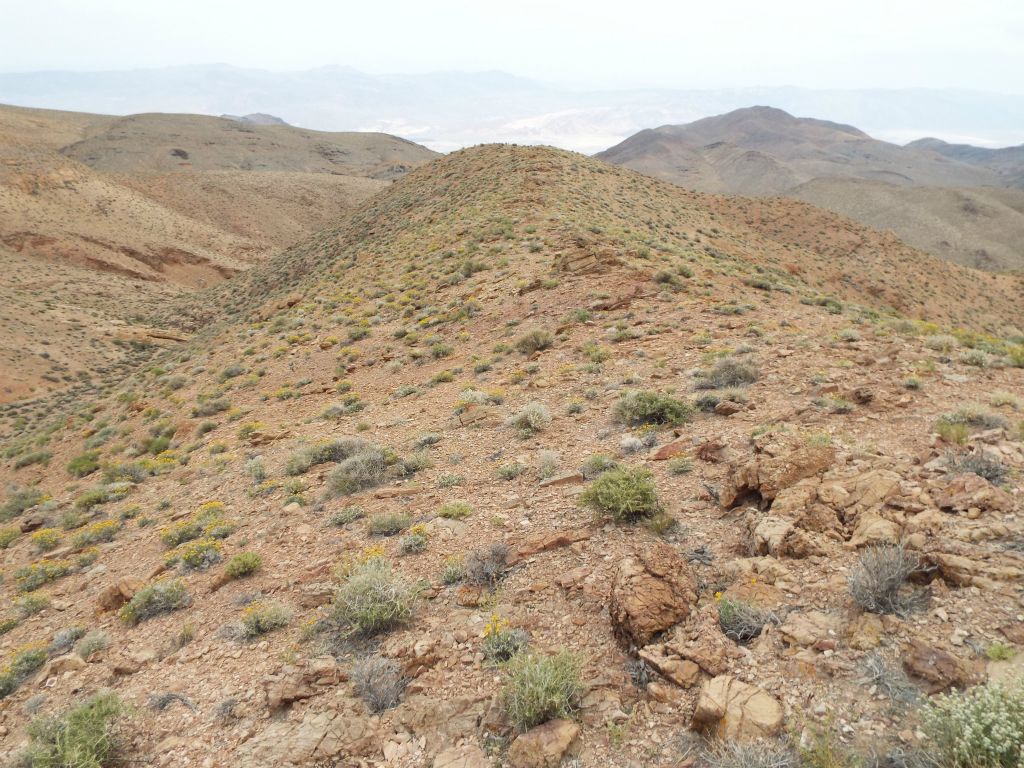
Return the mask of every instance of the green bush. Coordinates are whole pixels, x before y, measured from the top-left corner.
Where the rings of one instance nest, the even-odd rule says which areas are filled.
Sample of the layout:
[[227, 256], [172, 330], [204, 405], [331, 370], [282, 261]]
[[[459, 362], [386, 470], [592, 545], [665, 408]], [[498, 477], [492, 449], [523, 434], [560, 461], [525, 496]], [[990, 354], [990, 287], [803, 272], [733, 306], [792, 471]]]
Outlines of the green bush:
[[405, 623], [411, 616], [417, 595], [417, 589], [405, 583], [394, 575], [389, 564], [382, 557], [372, 557], [354, 568], [339, 588], [334, 598], [332, 614], [335, 620], [354, 634], [373, 636]]
[[117, 749], [117, 742], [113, 729], [114, 721], [124, 713], [124, 707], [115, 693], [107, 691], [95, 694], [69, 710], [61, 717], [43, 717], [33, 720], [28, 729], [30, 744], [24, 756], [24, 764], [29, 768], [100, 768], [113, 764]]
[[36, 464], [47, 464], [52, 457], [52, 452], [43, 450], [29, 453], [21, 456], [14, 462], [14, 468], [19, 469]]
[[399, 512], [391, 512], [387, 513], [380, 513], [370, 518], [368, 528], [370, 534], [380, 536], [394, 536], [406, 529], [412, 524], [412, 518], [407, 514]]
[[151, 617], [184, 608], [191, 604], [191, 598], [182, 580], [160, 580], [144, 588], [135, 594], [130, 601], [121, 608], [118, 615], [124, 623], [133, 626]]
[[329, 515], [328, 521], [332, 526], [342, 527], [365, 517], [365, 512], [361, 507], [353, 505], [349, 505]]
[[578, 708], [582, 691], [581, 676], [581, 663], [578, 657], [565, 649], [555, 655], [543, 657], [522, 653], [512, 657], [507, 666], [508, 676], [502, 689], [502, 701], [511, 721], [516, 728], [523, 731], [553, 719], [571, 716]]
[[694, 409], [690, 404], [668, 395], [650, 391], [630, 391], [621, 396], [614, 408], [614, 416], [619, 422], [629, 425], [662, 424], [673, 426], [690, 421]]
[[472, 509], [469, 504], [461, 501], [454, 501], [443, 504], [439, 509], [437, 513], [440, 518], [460, 520], [471, 515]]
[[285, 473], [291, 476], [302, 475], [315, 465], [331, 462], [338, 462], [348, 458], [370, 447], [366, 441], [359, 438], [344, 438], [302, 447], [289, 458], [285, 466]]
[[515, 349], [519, 352], [527, 355], [550, 348], [554, 342], [554, 337], [550, 332], [542, 329], [533, 329], [525, 333], [518, 338], [515, 343]]
[[922, 726], [927, 738], [926, 752], [934, 765], [939, 765], [943, 768], [1020, 768], [1024, 763], [1024, 691], [1019, 683], [1008, 685], [992, 682], [965, 692], [941, 695], [926, 703], [921, 712]]
[[67, 465], [67, 471], [73, 476], [77, 478], [82, 478], [96, 471], [99, 467], [99, 451], [93, 451], [85, 452], [72, 459]]
[[258, 601], [248, 605], [243, 611], [240, 623], [242, 637], [249, 639], [263, 635], [287, 625], [291, 621], [292, 612], [287, 606], [275, 601]]
[[0, 521], [4, 521], [9, 520], [18, 516], [28, 509], [35, 506], [44, 500], [45, 496], [41, 491], [33, 488], [15, 489], [11, 491], [9, 497], [0, 508]]
[[32, 591], [69, 573], [72, 565], [66, 560], [41, 560], [15, 570], [14, 576], [18, 589], [23, 592]]
[[657, 493], [652, 474], [649, 470], [639, 468], [622, 467], [602, 473], [580, 497], [580, 503], [619, 522], [630, 522], [642, 518], [652, 518], [660, 509]]
[[243, 552], [235, 555], [230, 558], [225, 567], [225, 573], [228, 578], [232, 579], [236, 579], [244, 577], [256, 572], [262, 566], [262, 559], [259, 554], [252, 552]]
[[20, 684], [45, 663], [47, 658], [47, 652], [45, 647], [37, 646], [28, 646], [15, 651], [10, 658], [9, 662], [0, 670], [0, 699], [4, 699], [16, 690]]

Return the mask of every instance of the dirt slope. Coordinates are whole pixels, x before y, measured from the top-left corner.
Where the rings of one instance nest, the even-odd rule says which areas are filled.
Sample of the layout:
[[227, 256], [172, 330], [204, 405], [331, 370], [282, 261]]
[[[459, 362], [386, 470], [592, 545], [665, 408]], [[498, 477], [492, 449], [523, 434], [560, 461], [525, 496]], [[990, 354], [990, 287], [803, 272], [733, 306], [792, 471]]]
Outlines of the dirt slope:
[[[86, 348], [95, 345], [92, 364], [78, 340], [62, 335], [40, 315], [22, 316], [18, 333], [3, 336], [0, 349], [10, 367], [0, 371], [0, 403], [63, 388], [67, 381], [31, 374], [50, 364], [41, 362], [19, 340], [23, 335], [51, 345], [54, 359], [75, 360], [72, 370], [95, 374], [121, 355], [111, 347], [106, 320], [124, 326], [149, 313], [139, 309], [164, 303], [170, 293], [192, 290], [216, 283], [332, 222], [343, 212], [386, 186], [391, 178], [435, 156], [426, 149], [384, 134], [325, 134], [282, 126], [252, 126], [225, 119], [174, 115], [144, 115], [121, 118], [0, 106], [0, 246], [13, 271], [41, 270], [55, 292], [45, 298], [79, 312], [92, 306], [86, 294], [101, 284], [88, 270], [127, 279], [109, 280], [109, 288], [118, 299], [105, 305], [105, 321], [85, 325]], [[189, 163], [171, 153], [184, 147], [196, 157]], [[70, 273], [80, 274], [74, 282], [64, 278]], [[17, 289], [14, 280], [2, 289]]]
[[[5, 616], [17, 620], [0, 638], [0, 653], [37, 665], [0, 702], [3, 749], [14, 754], [26, 742], [27, 706], [49, 714], [103, 687], [134, 706], [120, 731], [125, 758], [168, 765], [246, 766], [381, 765], [526, 765], [538, 749], [604, 766], [674, 766], [701, 753], [698, 731], [734, 739], [788, 732], [868, 755], [921, 748], [916, 707], [929, 692], [1006, 673], [986, 649], [1020, 645], [1022, 504], [1024, 348], [982, 330], [1014, 320], [1020, 282], [955, 267], [808, 204], [704, 196], [581, 156], [549, 149], [486, 145], [454, 154], [412, 172], [330, 228], [258, 267], [166, 309], [194, 338], [149, 360], [108, 396], [82, 396], [72, 412], [4, 419], [8, 455], [0, 479], [23, 490], [5, 501], [12, 539], [3, 552]], [[506, 710], [509, 672], [483, 655], [486, 636], [523, 629], [534, 654], [575, 653], [583, 671], [569, 721], [519, 735]], [[914, 613], [877, 615], [859, 609], [846, 585], [865, 546], [902, 540], [920, 564]], [[352, 634], [335, 592], [351, 573], [385, 566], [418, 593], [408, 617], [373, 637]], [[579, 493], [597, 483], [595, 453], [650, 473], [662, 513], [648, 523], [614, 523], [588, 509]], [[372, 712], [352, 678], [365, 658], [405, 679], [396, 706]], [[178, 581], [188, 594], [166, 592], [172, 609], [138, 622], [116, 606], [146, 586]], [[867, 662], [911, 674], [905, 707], [873, 693], [864, 672]], [[736, 642], [722, 630], [727, 605], [758, 605], [763, 624]], [[671, 394], [669, 423], [641, 425], [633, 390]], [[51, 638], [71, 626], [103, 634], [78, 656]], [[255, 552], [263, 564], [247, 578], [225, 578], [226, 559]], [[754, 708], [716, 710], [714, 698], [725, 687]], [[357, 438], [367, 441], [349, 461], [344, 441], [311, 459], [318, 444]], [[933, 434], [940, 416], [960, 411], [963, 428]], [[958, 466], [1005, 469], [994, 485]], [[936, 324], [886, 313], [898, 301]], [[939, 320], [973, 325], [944, 336]]]

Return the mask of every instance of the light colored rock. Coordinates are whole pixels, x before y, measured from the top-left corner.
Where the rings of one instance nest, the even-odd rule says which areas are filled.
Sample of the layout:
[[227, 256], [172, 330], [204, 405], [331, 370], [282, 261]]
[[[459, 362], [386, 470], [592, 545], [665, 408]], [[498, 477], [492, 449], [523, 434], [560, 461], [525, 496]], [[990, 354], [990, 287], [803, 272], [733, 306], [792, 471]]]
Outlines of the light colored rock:
[[779, 628], [783, 640], [792, 645], [798, 645], [802, 647], [810, 647], [822, 641], [833, 639], [837, 636], [840, 625], [839, 619], [831, 615], [818, 611], [809, 611], [790, 614]]
[[475, 745], [470, 744], [459, 747], [451, 747], [437, 754], [433, 761], [432, 768], [490, 768], [491, 764], [482, 749]]
[[566, 755], [575, 744], [580, 734], [580, 727], [571, 720], [556, 719], [535, 727], [520, 735], [512, 743], [508, 752], [508, 760], [511, 768], [558, 768]]
[[780, 702], [760, 688], [740, 681], [729, 675], [721, 675], [706, 682], [702, 687], [693, 717], [695, 727], [713, 732], [716, 737], [731, 740], [747, 740], [770, 737], [780, 732], [783, 722], [783, 710]]

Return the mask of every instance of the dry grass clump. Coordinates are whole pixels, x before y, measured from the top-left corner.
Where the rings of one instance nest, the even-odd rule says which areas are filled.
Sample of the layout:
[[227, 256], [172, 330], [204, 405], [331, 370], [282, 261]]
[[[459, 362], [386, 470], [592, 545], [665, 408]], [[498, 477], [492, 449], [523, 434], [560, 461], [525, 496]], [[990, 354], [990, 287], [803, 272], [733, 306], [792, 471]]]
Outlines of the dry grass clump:
[[723, 389], [751, 384], [757, 381], [759, 377], [759, 372], [754, 366], [731, 357], [723, 357], [709, 370], [701, 372], [695, 384], [697, 389]]
[[333, 495], [348, 495], [365, 489], [374, 487], [382, 483], [386, 475], [388, 463], [384, 451], [378, 447], [369, 445], [344, 459], [332, 470], [327, 479], [328, 492]]
[[382, 557], [371, 557], [363, 563], [356, 565], [336, 592], [333, 604], [333, 618], [352, 633], [366, 636], [373, 636], [403, 624], [411, 617], [418, 590], [395, 576], [389, 564]]
[[351, 669], [350, 676], [355, 691], [372, 713], [379, 713], [397, 705], [407, 682], [398, 663], [392, 659], [378, 656], [370, 656], [357, 661]]
[[130, 601], [121, 608], [118, 614], [122, 621], [130, 626], [134, 626], [143, 621], [154, 616], [188, 607], [192, 601], [185, 585], [180, 579], [158, 581], [144, 588], [135, 594]]
[[552, 656], [540, 656], [524, 653], [513, 656], [506, 667], [507, 677], [502, 690], [502, 702], [512, 724], [520, 731], [525, 731], [532, 727], [557, 718], [569, 717], [578, 709], [582, 692], [581, 674], [582, 664], [577, 656], [565, 649]]
[[256, 601], [245, 607], [239, 622], [240, 636], [246, 639], [258, 637], [288, 625], [292, 616], [292, 610], [278, 601]]
[[493, 589], [504, 576], [510, 551], [507, 545], [501, 542], [495, 542], [487, 547], [474, 550], [468, 553], [463, 561], [464, 577], [467, 582]]
[[230, 579], [236, 579], [245, 577], [254, 573], [262, 566], [262, 559], [259, 554], [252, 552], [243, 552], [232, 556], [228, 561], [225, 567], [225, 575]]
[[550, 348], [554, 342], [554, 337], [549, 331], [541, 329], [532, 329], [518, 337], [515, 343], [515, 349], [519, 352], [527, 355]]
[[864, 550], [848, 579], [849, 590], [856, 603], [864, 610], [873, 613], [905, 616], [922, 603], [922, 594], [912, 592], [905, 586], [908, 579], [920, 570], [920, 561], [916, 555], [907, 551], [902, 545], [870, 547]]
[[81, 703], [73, 707], [60, 717], [50, 716], [41, 717], [32, 721], [28, 729], [30, 741], [28, 748], [20, 757], [19, 765], [29, 768], [99, 768], [112, 764], [119, 746], [113, 727], [115, 721], [124, 713], [125, 709], [117, 695], [109, 691], [103, 691], [93, 695]]
[[544, 429], [550, 424], [552, 419], [549, 408], [541, 402], [533, 401], [526, 405], [506, 421], [506, 425], [517, 429], [525, 436], [531, 435]]
[[797, 768], [802, 764], [797, 755], [789, 745], [781, 742], [720, 741], [713, 742], [703, 753], [701, 764], [709, 768]]
[[325, 463], [341, 461], [369, 447], [369, 442], [360, 438], [349, 437], [301, 447], [287, 461], [284, 470], [287, 475], [295, 476], [303, 474], [314, 466]]
[[719, 624], [722, 631], [726, 636], [738, 643], [747, 643], [760, 635], [765, 625], [772, 623], [778, 623], [778, 617], [771, 611], [754, 603], [727, 598], [723, 598], [718, 602]]

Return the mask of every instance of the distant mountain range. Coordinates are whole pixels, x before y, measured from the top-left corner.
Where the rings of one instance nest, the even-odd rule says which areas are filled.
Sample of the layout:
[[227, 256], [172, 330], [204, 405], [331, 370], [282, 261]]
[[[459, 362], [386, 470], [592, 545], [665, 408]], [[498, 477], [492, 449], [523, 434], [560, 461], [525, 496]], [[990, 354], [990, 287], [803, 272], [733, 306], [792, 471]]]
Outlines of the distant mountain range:
[[380, 131], [402, 136], [440, 151], [487, 142], [544, 143], [593, 154], [646, 127], [687, 122], [754, 104], [771, 104], [794, 114], [816, 116], [858, 127], [875, 137], [901, 143], [929, 135], [946, 141], [996, 147], [1024, 143], [1024, 96], [960, 90], [899, 89], [818, 90], [784, 87], [708, 90], [650, 89], [587, 91], [559, 88], [499, 72], [371, 75], [341, 66], [294, 72], [274, 72], [217, 65], [103, 72], [39, 72], [0, 74], [0, 103], [111, 114], [158, 112], [242, 115], [267, 112], [292, 125], [331, 131]]
[[751, 107], [687, 124], [645, 129], [596, 156], [698, 191], [755, 196], [783, 196], [797, 198], [845, 215], [878, 229], [893, 231], [911, 245], [962, 264], [994, 271], [1024, 269], [1024, 146], [996, 149], [948, 144], [932, 137], [901, 146], [875, 139], [855, 127], [817, 119], [797, 118], [777, 108]]

